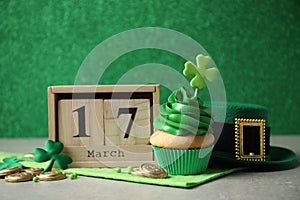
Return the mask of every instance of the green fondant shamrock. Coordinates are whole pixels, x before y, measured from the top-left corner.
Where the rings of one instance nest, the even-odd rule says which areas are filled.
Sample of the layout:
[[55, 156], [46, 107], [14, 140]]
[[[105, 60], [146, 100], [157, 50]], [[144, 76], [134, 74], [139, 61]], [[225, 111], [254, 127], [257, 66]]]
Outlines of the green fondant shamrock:
[[33, 152], [34, 154], [34, 161], [39, 162], [44, 162], [50, 160], [50, 162], [48, 166], [44, 169], [44, 172], [51, 171], [54, 163], [55, 162], [58, 167], [62, 169], [67, 169], [69, 164], [72, 162], [72, 158], [67, 155], [63, 154], [58, 154], [63, 150], [64, 146], [63, 143], [59, 142], [54, 142], [50, 140], [47, 140], [45, 144], [46, 150], [39, 148], [35, 148]]
[[3, 163], [0, 163], [0, 170], [7, 168], [19, 166], [17, 167], [22, 167], [24, 166], [20, 163], [18, 162], [24, 161], [29, 159], [31, 158], [23, 158], [17, 159], [17, 156], [11, 156], [13, 157], [5, 158], [3, 159]]
[[215, 68], [207, 68], [209, 65], [211, 61], [211, 59], [209, 56], [205, 56], [201, 54], [199, 54], [196, 58], [197, 66], [193, 63], [191, 61], [187, 61], [185, 64], [185, 68], [183, 72], [184, 75], [187, 76], [193, 76], [195, 77], [191, 80], [190, 85], [195, 88], [203, 89], [206, 85], [204, 79], [204, 78], [211, 82], [215, 81], [217, 77], [218, 71], [218, 69], [214, 67]]

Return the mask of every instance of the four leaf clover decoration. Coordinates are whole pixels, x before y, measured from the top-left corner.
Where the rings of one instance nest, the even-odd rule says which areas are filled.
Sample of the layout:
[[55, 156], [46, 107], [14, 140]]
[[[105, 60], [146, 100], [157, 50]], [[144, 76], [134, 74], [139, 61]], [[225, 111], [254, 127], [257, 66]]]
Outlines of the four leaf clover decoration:
[[185, 68], [183, 72], [184, 75], [187, 76], [194, 76], [190, 82], [190, 84], [193, 88], [197, 88], [202, 89], [206, 86], [204, 78], [211, 82], [215, 81], [217, 77], [218, 71], [217, 67], [209, 68], [208, 67], [211, 62], [211, 58], [209, 56], [205, 56], [201, 54], [199, 54], [196, 58], [196, 65], [190, 61], [187, 61], [185, 64]]
[[45, 144], [46, 150], [39, 148], [35, 148], [33, 152], [34, 156], [34, 161], [39, 162], [44, 162], [50, 160], [50, 162], [48, 166], [44, 169], [44, 172], [51, 171], [54, 163], [55, 162], [58, 167], [62, 169], [67, 169], [69, 164], [72, 162], [72, 158], [67, 155], [63, 154], [58, 154], [63, 150], [64, 146], [63, 143], [59, 142], [54, 142], [50, 140], [47, 140]]
[[3, 159], [3, 163], [0, 163], [0, 170], [12, 167], [17, 167], [15, 166], [22, 167], [24, 166], [20, 163], [18, 162], [24, 161], [29, 159], [31, 158], [23, 158], [17, 159], [17, 156], [11, 156], [13, 157], [5, 158]]

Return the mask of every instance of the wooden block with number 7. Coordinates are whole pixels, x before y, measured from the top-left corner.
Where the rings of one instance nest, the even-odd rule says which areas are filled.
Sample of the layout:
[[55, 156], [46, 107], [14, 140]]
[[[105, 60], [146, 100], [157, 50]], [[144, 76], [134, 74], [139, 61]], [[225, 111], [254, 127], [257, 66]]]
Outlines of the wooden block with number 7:
[[104, 101], [104, 121], [106, 144], [121, 145], [145, 145], [149, 144], [149, 140], [151, 133], [150, 116], [150, 103], [149, 99], [109, 99]]

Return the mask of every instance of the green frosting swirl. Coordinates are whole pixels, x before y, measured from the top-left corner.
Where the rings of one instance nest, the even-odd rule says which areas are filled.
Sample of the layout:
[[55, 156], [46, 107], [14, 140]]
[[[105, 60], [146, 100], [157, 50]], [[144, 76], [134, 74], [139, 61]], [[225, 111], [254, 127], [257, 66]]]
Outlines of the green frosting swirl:
[[203, 106], [203, 101], [197, 97], [193, 96], [183, 87], [182, 87], [172, 93], [168, 98], [168, 102], [161, 105], [160, 108], [160, 114], [154, 121], [154, 125], [158, 130], [162, 130], [174, 135], [185, 135], [189, 134], [204, 135], [206, 134], [210, 124], [211, 116], [211, 111], [207, 107]]

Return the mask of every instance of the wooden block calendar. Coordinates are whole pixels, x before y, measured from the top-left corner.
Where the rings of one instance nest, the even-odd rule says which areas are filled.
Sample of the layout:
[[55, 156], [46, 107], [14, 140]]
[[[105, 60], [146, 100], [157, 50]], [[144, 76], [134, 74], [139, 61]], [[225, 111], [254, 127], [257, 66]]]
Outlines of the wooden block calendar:
[[73, 161], [70, 167], [115, 167], [138, 166], [143, 163], [148, 162], [154, 162], [154, 154], [149, 141], [151, 135], [154, 131], [153, 120], [158, 114], [159, 100], [159, 85], [98, 85], [96, 86], [50, 86], [48, 89], [48, 113], [49, 139], [62, 142], [65, 147], [63, 153], [67, 154], [72, 157]]

